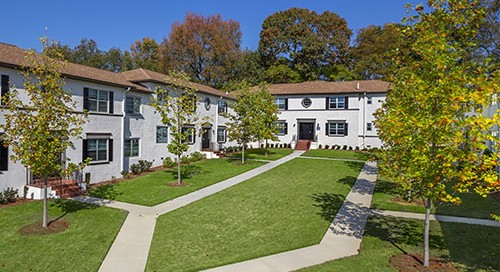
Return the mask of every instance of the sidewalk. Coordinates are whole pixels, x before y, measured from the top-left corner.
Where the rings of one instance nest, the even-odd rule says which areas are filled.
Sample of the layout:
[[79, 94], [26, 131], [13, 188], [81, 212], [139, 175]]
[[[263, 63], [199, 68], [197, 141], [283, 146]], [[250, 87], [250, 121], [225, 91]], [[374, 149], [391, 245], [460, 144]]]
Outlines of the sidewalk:
[[102, 272], [144, 271], [155, 227], [157, 217], [184, 206], [247, 180], [272, 169], [301, 155], [304, 151], [294, 151], [292, 154], [239, 175], [204, 188], [199, 190], [152, 207], [137, 205], [110, 200], [106, 200], [90, 197], [77, 197], [73, 199], [77, 201], [101, 205], [125, 210], [129, 212], [127, 217], [109, 251], [102, 263], [99, 271]]
[[[500, 222], [492, 220], [461, 217], [454, 216], [438, 215], [431, 214], [430, 219], [431, 220], [446, 222], [460, 223], [481, 225], [485, 226], [489, 226], [500, 227]], [[373, 210], [371, 214], [378, 216], [390, 216], [403, 218], [416, 219], [425, 220], [425, 214], [421, 213], [402, 212], [398, 211], [377, 210]]]

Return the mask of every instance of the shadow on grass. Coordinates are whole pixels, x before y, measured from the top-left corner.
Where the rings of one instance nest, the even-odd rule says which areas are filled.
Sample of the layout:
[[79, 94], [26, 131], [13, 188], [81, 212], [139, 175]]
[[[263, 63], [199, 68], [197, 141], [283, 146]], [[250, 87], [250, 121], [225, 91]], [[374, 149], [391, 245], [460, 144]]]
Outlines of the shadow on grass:
[[321, 208], [321, 210], [318, 214], [328, 222], [332, 222], [343, 203], [345, 199], [342, 195], [338, 194], [328, 193], [320, 193], [312, 195], [312, 198], [314, 202], [313, 206]]
[[122, 193], [117, 192], [115, 189], [115, 185], [113, 184], [108, 184], [110, 185], [105, 185], [93, 188], [88, 194], [89, 196], [96, 197], [102, 199], [114, 200], [118, 196], [122, 194]]
[[51, 204], [51, 206], [55, 206], [59, 208], [64, 213], [61, 215], [55, 219], [54, 219], [47, 223], [50, 224], [59, 220], [66, 216], [67, 214], [71, 213], [75, 213], [82, 210], [90, 210], [95, 209], [99, 207], [98, 205], [80, 202], [71, 200], [59, 199], [55, 199]]
[[[192, 164], [187, 164], [189, 165], [182, 165], [180, 170], [181, 180], [189, 179], [193, 177], [202, 173], [203, 173], [202, 169], [200, 166]], [[173, 168], [169, 170], [166, 171], [169, 173], [175, 178], [173, 179], [177, 179], [178, 175], [178, 170], [177, 168]]]
[[[344, 161], [345, 164], [350, 168], [354, 170], [359, 171], [362, 169], [365, 164], [364, 162], [350, 161]], [[364, 167], [368, 167], [370, 166], [366, 166]], [[369, 167], [372, 168], [374, 167]]]

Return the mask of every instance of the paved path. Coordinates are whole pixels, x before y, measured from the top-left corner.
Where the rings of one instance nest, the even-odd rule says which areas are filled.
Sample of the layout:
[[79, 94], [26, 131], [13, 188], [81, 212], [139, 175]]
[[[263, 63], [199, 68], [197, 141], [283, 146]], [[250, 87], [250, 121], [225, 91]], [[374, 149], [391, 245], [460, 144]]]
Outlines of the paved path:
[[343, 161], [358, 162], [364, 163], [365, 162], [364, 160], [352, 159], [335, 158], [319, 157], [301, 156], [298, 158], [307, 159], [325, 160]]
[[370, 214], [370, 205], [376, 179], [376, 163], [372, 162], [367, 162], [363, 168], [355, 184], [347, 196], [345, 201], [319, 245], [317, 245], [259, 258], [206, 270], [211, 272], [248, 271], [270, 272], [285, 271], [291, 271], [319, 264], [336, 259], [358, 254], [367, 218]]
[[106, 200], [90, 197], [83, 196], [74, 198], [74, 200], [116, 208], [125, 210], [129, 213], [109, 251], [102, 263], [99, 272], [105, 272], [144, 271], [155, 227], [156, 219], [159, 216], [184, 206], [242, 182], [274, 168], [303, 154], [303, 151], [294, 151], [292, 154], [239, 175], [204, 188], [169, 201], [160, 204], [153, 207], [149, 207], [110, 200]]
[[[449, 222], [460, 223], [481, 225], [488, 226], [500, 227], [500, 222], [492, 220], [481, 219], [461, 217], [441, 215], [437, 215], [431, 214], [430, 220], [434, 220], [444, 222]], [[373, 210], [371, 214], [378, 216], [391, 216], [405, 218], [425, 220], [425, 214], [421, 213], [416, 213], [395, 211], [377, 210]]]

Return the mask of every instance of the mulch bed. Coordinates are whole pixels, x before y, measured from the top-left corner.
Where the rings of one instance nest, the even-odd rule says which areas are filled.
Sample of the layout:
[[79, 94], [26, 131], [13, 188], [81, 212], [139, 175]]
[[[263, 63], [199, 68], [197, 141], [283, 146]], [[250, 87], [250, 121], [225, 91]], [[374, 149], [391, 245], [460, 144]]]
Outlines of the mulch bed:
[[50, 234], [59, 233], [64, 231], [68, 228], [68, 224], [65, 221], [61, 220], [57, 220], [59, 221], [54, 221], [49, 223], [46, 229], [42, 227], [42, 222], [37, 222], [33, 224], [25, 226], [19, 230], [20, 234], [23, 235], [30, 236], [34, 236]]
[[411, 255], [407, 254], [399, 254], [401, 255], [392, 256], [390, 260], [391, 265], [399, 271], [402, 272], [458, 272], [459, 270], [454, 267], [452, 263], [441, 259], [431, 257], [429, 262], [429, 266], [425, 268], [422, 264], [423, 260], [423, 254], [415, 254]]
[[420, 199], [415, 199], [410, 202], [404, 199], [399, 197], [394, 197], [396, 198], [391, 199], [391, 201], [404, 205], [410, 205], [425, 206], [423, 201]]
[[4, 204], [0, 204], [0, 209], [9, 207], [18, 205], [28, 202], [33, 201], [33, 200], [25, 198], [17, 198], [15, 202]]

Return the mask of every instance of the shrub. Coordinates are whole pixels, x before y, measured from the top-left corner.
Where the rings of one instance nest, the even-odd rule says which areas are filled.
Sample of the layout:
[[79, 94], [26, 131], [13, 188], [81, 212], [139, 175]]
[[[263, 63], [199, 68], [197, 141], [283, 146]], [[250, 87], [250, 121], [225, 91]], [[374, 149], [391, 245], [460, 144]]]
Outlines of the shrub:
[[260, 148], [264, 148], [264, 144], [260, 144]]
[[176, 162], [169, 157], [167, 157], [163, 159], [163, 167], [168, 168], [170, 168], [176, 165]]
[[9, 187], [0, 192], [0, 204], [4, 204], [11, 203], [15, 202], [18, 196], [18, 189], [14, 189], [10, 187]]
[[342, 149], [345, 150], [347, 150], [347, 145], [344, 145]]
[[336, 145], [332, 145], [331, 148], [332, 150], [336, 149]]
[[325, 145], [325, 149], [329, 149], [329, 145]]
[[188, 164], [192, 161], [190, 161], [190, 157], [188, 155], [184, 155], [182, 156], [181, 156], [180, 160], [182, 164]]
[[356, 146], [355, 149], [357, 151], [361, 150], [360, 149], [359, 146]]
[[138, 163], [140, 167], [140, 171], [143, 172], [144, 172], [148, 171], [151, 167], [153, 163], [152, 161], [143, 160], [139, 160]]
[[141, 173], [141, 166], [137, 163], [135, 163], [131, 165], [130, 168], [131, 173], [135, 175]]
[[124, 170], [120, 172], [120, 173], [124, 179], [128, 179], [130, 176], [130, 174], [128, 170]]
[[27, 196], [29, 188], [26, 184], [23, 188], [23, 198], [27, 198]]
[[291, 144], [289, 142], [287, 146], [289, 148], [291, 148]]
[[351, 146], [349, 146], [349, 150], [353, 150], [353, 147]]
[[190, 154], [190, 161], [193, 162], [199, 161], [205, 159], [206, 159], [206, 154], [205, 154], [201, 152], [197, 151]]
[[322, 145], [320, 143], [318, 146], [318, 149], [322, 149]]

